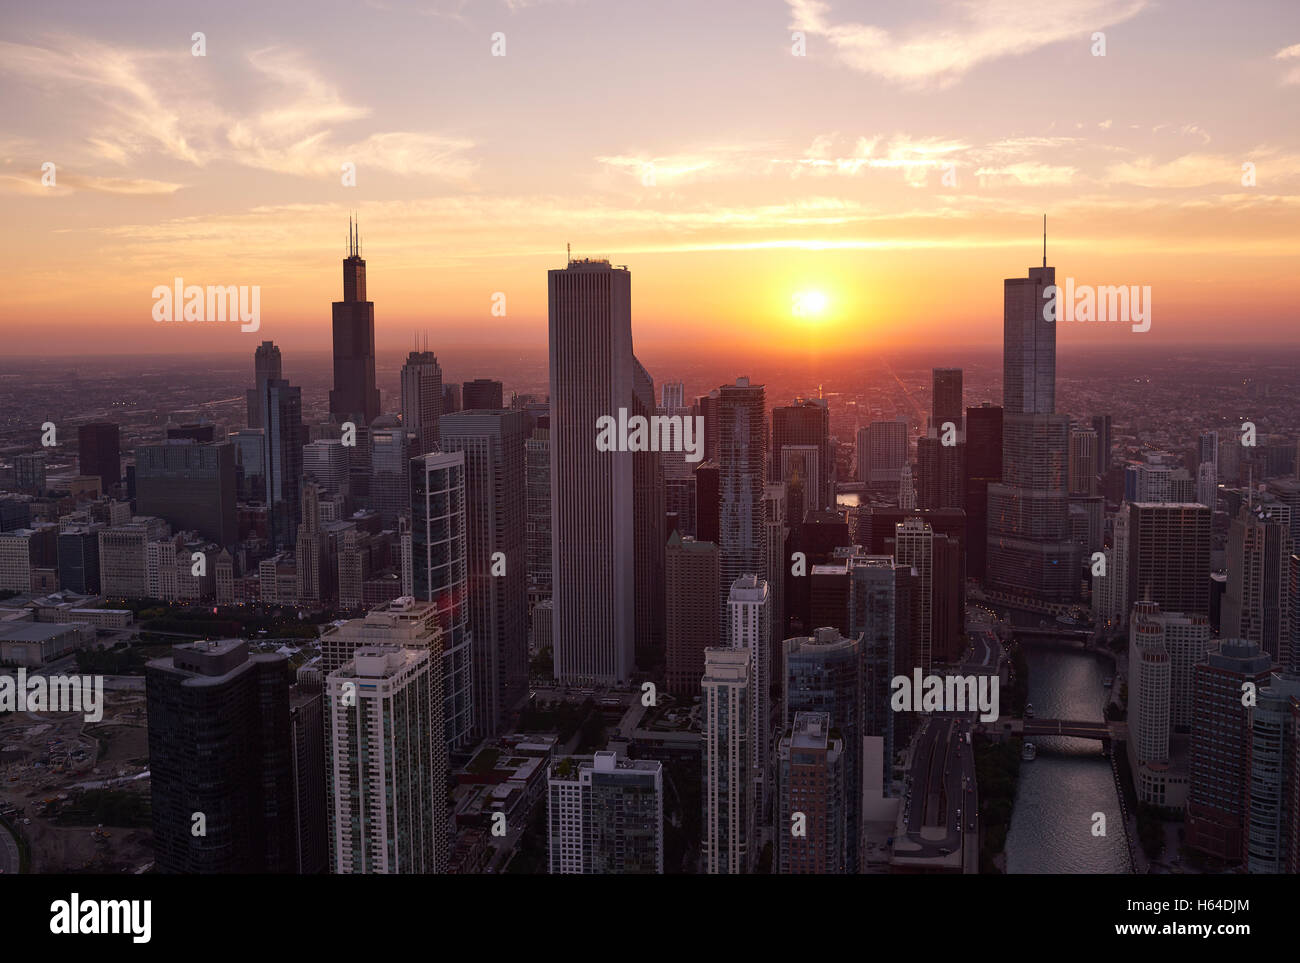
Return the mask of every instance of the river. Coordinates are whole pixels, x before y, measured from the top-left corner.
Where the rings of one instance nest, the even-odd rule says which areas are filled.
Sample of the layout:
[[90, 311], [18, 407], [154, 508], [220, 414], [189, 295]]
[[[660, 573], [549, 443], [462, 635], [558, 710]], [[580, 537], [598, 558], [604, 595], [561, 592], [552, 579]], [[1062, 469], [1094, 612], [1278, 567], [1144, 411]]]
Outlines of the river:
[[[1095, 741], [1064, 738], [1038, 738], [1038, 758], [1022, 762], [1016, 799], [1005, 848], [1008, 873], [1130, 873], [1132, 869], [1110, 762]], [[1029, 670], [1029, 698], [1037, 717], [1100, 721], [1109, 692], [1102, 684], [1111, 671], [1110, 664], [1089, 653], [1030, 644], [1024, 647]], [[1093, 813], [1106, 814], [1106, 836], [1093, 836]]]

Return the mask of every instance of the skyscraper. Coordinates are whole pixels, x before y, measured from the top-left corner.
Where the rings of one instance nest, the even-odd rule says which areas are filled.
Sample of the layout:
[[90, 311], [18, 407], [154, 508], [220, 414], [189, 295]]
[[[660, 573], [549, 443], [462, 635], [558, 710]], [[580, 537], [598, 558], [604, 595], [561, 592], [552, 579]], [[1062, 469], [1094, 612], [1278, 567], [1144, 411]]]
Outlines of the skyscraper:
[[1211, 512], [1207, 507], [1194, 503], [1132, 503], [1127, 506], [1129, 517], [1127, 527], [1128, 557], [1126, 567], [1128, 604], [1146, 600], [1156, 602], [1164, 611], [1209, 615], [1209, 584], [1211, 541]]
[[463, 452], [429, 453], [410, 460], [412, 505], [411, 531], [412, 547], [412, 581], [416, 598], [436, 604], [442, 643], [442, 695], [444, 707], [444, 728], [449, 750], [461, 747], [469, 740], [473, 723], [472, 656], [467, 576], [468, 554], [465, 509], [465, 457]]
[[[164, 873], [294, 873], [296, 861], [290, 751], [288, 659], [281, 654], [251, 654], [244, 639], [177, 644], [170, 655], [145, 665], [155, 869]], [[195, 833], [195, 814], [201, 814], [203, 833]]]
[[1296, 743], [1300, 732], [1300, 677], [1289, 672], [1273, 672], [1266, 685], [1258, 691], [1258, 701], [1251, 714], [1250, 776], [1247, 797], [1246, 866], [1250, 873], [1293, 874], [1300, 870], [1297, 842], [1297, 791], [1300, 787], [1300, 746]]
[[719, 646], [721, 640], [716, 611], [716, 587], [719, 581], [719, 552], [715, 543], [682, 537], [677, 531], [669, 537], [666, 553], [667, 597], [673, 600], [666, 613], [666, 680], [669, 693], [688, 697], [698, 694], [706, 649]]
[[402, 427], [415, 436], [413, 453], [422, 455], [439, 449], [439, 419], [442, 415], [443, 399], [442, 373], [434, 352], [424, 351], [411, 351], [401, 370], [401, 393]]
[[752, 801], [759, 821], [764, 822], [771, 787], [769, 775], [772, 724], [771, 691], [773, 681], [772, 608], [773, 601], [767, 581], [755, 575], [746, 575], [736, 580], [729, 589], [727, 647], [749, 651], [753, 697], [751, 709], [751, 764], [755, 787]]
[[847, 814], [851, 801], [847, 798], [845, 765], [846, 747], [843, 739], [834, 736], [828, 712], [795, 712], [793, 724], [781, 738], [776, 751], [778, 804], [774, 823], [775, 871], [781, 874], [842, 874], [846, 872]]
[[857, 447], [858, 480], [874, 487], [896, 487], [899, 481], [900, 472], [907, 462], [908, 448], [907, 421], [901, 418], [893, 421], [878, 421], [858, 430]]
[[783, 680], [783, 724], [786, 729], [793, 728], [796, 712], [823, 712], [829, 715], [831, 729], [837, 731], [846, 746], [858, 746], [858, 751], [846, 753], [844, 758], [845, 798], [851, 801], [846, 816], [845, 841], [847, 873], [858, 873], [858, 840], [860, 823], [862, 722], [864, 705], [860, 641], [856, 638], [846, 638], [835, 628], [821, 627], [810, 636], [787, 639], [784, 645], [785, 676]]
[[502, 382], [489, 379], [475, 379], [461, 384], [462, 402], [462, 410], [498, 410], [504, 408], [503, 387]]
[[531, 606], [552, 597], [552, 546], [550, 448], [549, 418], [544, 416], [525, 443], [526, 498], [527, 504], [526, 552], [529, 600]]
[[713, 648], [705, 651], [705, 671], [701, 682], [702, 780], [703, 823], [701, 846], [701, 868], [705, 874], [742, 874], [752, 871], [756, 843], [754, 822], [752, 756], [749, 744], [754, 691], [750, 668], [750, 656], [748, 650]]
[[934, 587], [935, 535], [930, 525], [920, 518], [910, 518], [896, 525], [894, 560], [897, 565], [914, 568], [919, 576], [920, 635], [914, 642], [915, 667], [921, 668], [924, 674], [929, 672], [934, 654], [932, 650], [934, 638]]
[[101, 490], [106, 494], [121, 481], [120, 446], [119, 426], [110, 422], [95, 422], [78, 426], [79, 468], [81, 474], [97, 476], [101, 481]]
[[967, 576], [983, 581], [986, 573], [988, 517], [988, 486], [1001, 480], [1002, 430], [1003, 409], [999, 406], [985, 404], [966, 410], [965, 482], [964, 507], [967, 517], [967, 537], [965, 541]]
[[803, 472], [804, 478], [815, 477], [816, 482], [807, 494], [805, 511], [821, 510], [834, 503], [833, 463], [829, 439], [829, 409], [826, 400], [798, 398], [790, 406], [774, 407], [772, 413], [771, 463], [768, 477], [774, 481], [786, 478], [783, 451], [789, 446], [797, 446], [806, 452], [810, 446], [816, 454], [815, 471], [810, 464]]
[[264, 409], [266, 420], [264, 441], [267, 496], [268, 537], [276, 549], [287, 549], [293, 546], [300, 513], [300, 490], [303, 471], [303, 448], [306, 441], [306, 430], [302, 420], [301, 389], [290, 385], [286, 380], [267, 380]]
[[1191, 751], [1186, 829], [1188, 846], [1233, 865], [1244, 860], [1251, 738], [1250, 712], [1241, 699], [1247, 683], [1253, 684], [1257, 690], [1268, 684], [1273, 662], [1256, 643], [1229, 639], [1211, 643], [1205, 658], [1194, 667]]
[[933, 380], [931, 428], [941, 435], [944, 423], [952, 423], [959, 434], [963, 429], [963, 371], [959, 368], [933, 368], [932, 375]]
[[570, 260], [564, 269], [548, 271], [554, 622], [554, 671], [558, 680], [616, 682], [628, 680], [633, 668], [636, 642], [634, 487], [632, 452], [600, 452], [596, 445], [597, 419], [634, 408], [635, 376], [630, 313], [630, 272], [603, 260]]
[[176, 531], [193, 530], [224, 547], [233, 548], [237, 541], [235, 449], [229, 442], [198, 444], [188, 440], [171, 440], [161, 444], [136, 446], [136, 502], [139, 513], [164, 518]]
[[[883, 770], [879, 778], [884, 794], [890, 795], [895, 751], [895, 714], [890, 707], [891, 683], [895, 673], [895, 654], [897, 631], [897, 577], [895, 560], [888, 556], [854, 556], [850, 561], [849, 636], [860, 639], [863, 703], [863, 735], [881, 737], [883, 744]], [[864, 782], [872, 777], [863, 773]]]
[[371, 509], [378, 513], [384, 528], [396, 528], [398, 516], [408, 513], [411, 507], [409, 462], [412, 456], [411, 447], [412, 434], [403, 428], [373, 428], [368, 432], [371, 455], [368, 504]]
[[350, 220], [348, 255], [343, 262], [344, 276], [343, 300], [332, 304], [334, 386], [329, 395], [329, 409], [332, 420], [337, 423], [351, 421], [358, 425], [368, 425], [381, 412], [375, 369], [374, 304], [366, 299], [366, 263], [360, 255], [359, 228], [354, 235]]
[[766, 569], [765, 536], [763, 503], [767, 460], [766, 443], [765, 395], [763, 385], [751, 385], [747, 377], [739, 377], [735, 384], [721, 386], [719, 410], [720, 527], [721, 581], [719, 588], [720, 623], [725, 626], [727, 597], [730, 586], [743, 575], [763, 573]]
[[664, 872], [663, 772], [660, 761], [622, 759], [612, 751], [599, 751], [591, 757], [564, 757], [547, 769], [548, 795], [547, 809], [549, 869], [550, 874], [652, 874]]
[[330, 731], [330, 846], [332, 869], [335, 874], [414, 874], [446, 872], [449, 856], [447, 798], [447, 752], [440, 709], [442, 694], [436, 654], [424, 649], [374, 645], [358, 648], [349, 662], [326, 678], [327, 725]]
[[468, 589], [474, 680], [475, 734], [481, 738], [497, 735], [509, 712], [525, 694], [528, 669], [527, 616], [525, 449], [527, 417], [523, 411], [468, 410], [442, 417], [440, 429], [443, 451], [464, 453]]
[[1253, 641], [1278, 664], [1284, 664], [1290, 637], [1290, 617], [1291, 613], [1289, 567], [1293, 547], [1290, 532], [1290, 508], [1280, 503], [1266, 504], [1244, 504], [1229, 528], [1226, 556], [1227, 570], [1227, 586], [1222, 602], [1222, 629], [1225, 637]]
[[1046, 266], [1045, 235], [1043, 267], [1029, 269], [1027, 277], [1004, 280], [1003, 481], [988, 485], [988, 527], [987, 582], [991, 590], [1026, 595], [1050, 602], [1071, 602], [1077, 597], [1080, 579], [1080, 546], [1070, 540], [1068, 486], [1069, 417], [1055, 414], [1056, 322], [1046, 320], [1047, 290], [1055, 285], [1054, 268]]
[[266, 382], [282, 379], [282, 360], [280, 348], [270, 340], [262, 342], [255, 351], [254, 366], [254, 386], [246, 391], [247, 417], [247, 427], [253, 429], [264, 429], [266, 425], [263, 406], [266, 395]]

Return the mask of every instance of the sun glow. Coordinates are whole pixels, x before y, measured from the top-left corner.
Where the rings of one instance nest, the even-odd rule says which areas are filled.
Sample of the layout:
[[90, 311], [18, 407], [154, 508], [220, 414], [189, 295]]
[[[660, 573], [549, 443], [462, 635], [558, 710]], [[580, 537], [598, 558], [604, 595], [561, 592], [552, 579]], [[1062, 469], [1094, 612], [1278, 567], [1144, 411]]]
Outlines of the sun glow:
[[827, 296], [822, 291], [811, 290], [794, 293], [792, 304], [792, 312], [795, 317], [810, 318], [819, 318], [825, 314], [829, 303]]

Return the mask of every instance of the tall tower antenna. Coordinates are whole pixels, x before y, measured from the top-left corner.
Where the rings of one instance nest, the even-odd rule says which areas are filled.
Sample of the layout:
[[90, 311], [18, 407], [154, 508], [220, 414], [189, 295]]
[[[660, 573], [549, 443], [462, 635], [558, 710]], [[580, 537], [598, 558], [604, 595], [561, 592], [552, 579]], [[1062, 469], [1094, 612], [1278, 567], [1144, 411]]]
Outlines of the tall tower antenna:
[[1045, 213], [1043, 216], [1043, 268], [1047, 267], [1046, 247], [1047, 241], [1047, 231], [1046, 226], [1047, 218]]
[[572, 263], [571, 252], [571, 244], [566, 242], [566, 263]]

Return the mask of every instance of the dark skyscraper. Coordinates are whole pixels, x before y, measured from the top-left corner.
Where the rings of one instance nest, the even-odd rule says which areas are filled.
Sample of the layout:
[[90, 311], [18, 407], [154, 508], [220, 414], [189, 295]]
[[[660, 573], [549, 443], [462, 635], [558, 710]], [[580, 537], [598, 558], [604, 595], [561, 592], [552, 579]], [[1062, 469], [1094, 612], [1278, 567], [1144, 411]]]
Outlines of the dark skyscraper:
[[122, 480], [120, 457], [120, 444], [119, 425], [108, 422], [95, 422], [78, 427], [79, 469], [81, 474], [98, 476], [101, 481], [101, 490], [106, 494]]
[[931, 427], [941, 434], [943, 423], [952, 422], [958, 432], [962, 431], [963, 391], [963, 373], [961, 368], [935, 368], [932, 373], [933, 383]]
[[[293, 873], [296, 867], [289, 699], [290, 677], [286, 657], [280, 654], [251, 654], [245, 640], [231, 639], [175, 645], [171, 655], [146, 664], [146, 687], [154, 849], [158, 873]], [[204, 833], [195, 833], [195, 814], [202, 814]]]
[[375, 370], [374, 304], [366, 299], [366, 263], [360, 256], [359, 230], [354, 234], [349, 223], [349, 255], [344, 261], [344, 294], [342, 302], [334, 302], [332, 308], [334, 387], [328, 396], [331, 419], [336, 422], [352, 421], [358, 424], [368, 424], [379, 415], [380, 403]]
[[192, 530], [226, 548], [234, 548], [238, 538], [236, 508], [236, 453], [232, 443], [200, 444], [189, 438], [136, 447], [136, 497], [138, 513], [163, 518], [177, 531]]
[[477, 379], [462, 383], [461, 389], [463, 410], [498, 410], [503, 408], [503, 386], [501, 382], [488, 379]]
[[525, 451], [527, 416], [521, 411], [468, 410], [443, 417], [440, 427], [443, 452], [463, 452], [464, 466], [469, 619], [472, 638], [474, 729], [479, 738], [499, 735], [511, 711], [525, 694], [528, 669], [527, 630], [526, 512]]
[[306, 431], [302, 421], [301, 389], [282, 379], [267, 381], [265, 407], [267, 424], [264, 435], [266, 455], [264, 461], [267, 491], [268, 535], [276, 549], [290, 549], [295, 545], [296, 530], [300, 515], [300, 492], [303, 467], [303, 447], [306, 441]]
[[772, 408], [772, 435], [771, 456], [768, 477], [774, 481], [789, 480], [783, 467], [782, 450], [788, 446], [813, 446], [817, 449], [816, 490], [805, 492], [805, 511], [814, 511], [830, 507], [834, 502], [833, 468], [829, 440], [829, 410], [825, 401], [820, 399], [798, 399], [789, 406]]
[[694, 469], [695, 487], [695, 535], [701, 541], [719, 542], [720, 476], [718, 465], [712, 461], [703, 461]]
[[967, 561], [966, 570], [969, 577], [984, 580], [986, 572], [988, 512], [987, 496], [989, 485], [1001, 481], [1002, 427], [1003, 408], [986, 403], [979, 407], [968, 408], [966, 412], [965, 477], [965, 497], [964, 506], [967, 517], [967, 536], [965, 540]]
[[766, 571], [764, 513], [762, 503], [765, 481], [767, 435], [764, 386], [751, 384], [747, 377], [739, 377], [735, 384], [722, 386], [719, 410], [719, 458], [720, 480], [719, 544], [721, 555], [721, 585], [719, 591], [719, 614], [724, 626], [728, 593], [735, 580], [746, 574], [761, 574]]
[[262, 407], [267, 381], [282, 378], [282, 361], [280, 349], [271, 341], [263, 341], [255, 351], [255, 386], [247, 390], [247, 427], [252, 428], [265, 428], [265, 419]]

